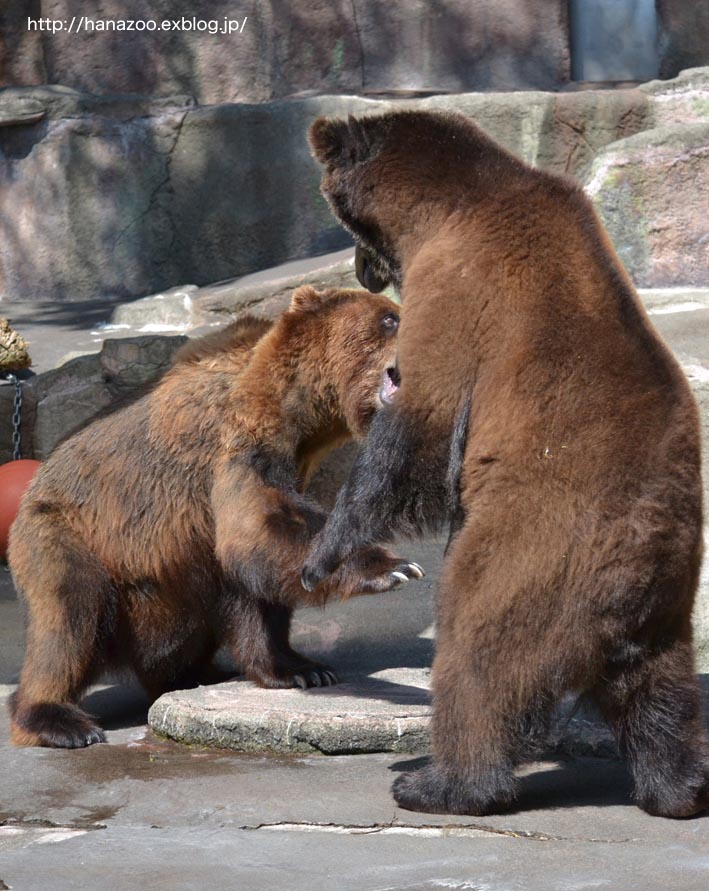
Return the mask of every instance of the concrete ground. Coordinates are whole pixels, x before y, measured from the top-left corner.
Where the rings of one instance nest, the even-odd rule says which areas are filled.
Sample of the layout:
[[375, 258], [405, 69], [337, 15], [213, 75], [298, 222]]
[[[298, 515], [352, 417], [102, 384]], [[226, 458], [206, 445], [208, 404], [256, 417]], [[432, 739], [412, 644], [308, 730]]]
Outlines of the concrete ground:
[[[0, 887], [26, 891], [76, 889], [208, 889], [231, 891], [412, 891], [447, 888], [463, 891], [569, 891], [602, 888], [618, 891], [704, 891], [709, 885], [709, 816], [679, 822], [652, 818], [633, 807], [629, 779], [622, 764], [610, 758], [563, 758], [538, 762], [521, 770], [520, 793], [514, 812], [481, 819], [413, 814], [395, 807], [388, 786], [399, 770], [416, 766], [420, 759], [399, 754], [337, 755], [247, 755], [168, 742], [155, 736], [146, 725], [148, 703], [136, 688], [108, 684], [91, 692], [86, 704], [108, 730], [108, 744], [79, 751], [25, 750], [9, 747], [5, 700], [13, 688], [22, 659], [22, 621], [9, 575], [0, 567], [0, 811]], [[397, 670], [416, 680], [384, 697], [395, 709], [415, 693], [425, 703], [425, 678], [432, 655], [432, 597], [440, 563], [441, 542], [433, 540], [401, 547], [402, 554], [425, 565], [427, 578], [391, 593], [298, 613], [293, 635], [296, 646], [333, 664], [347, 683]], [[709, 380], [709, 302], [689, 294], [653, 294], [648, 299], [654, 318], [704, 397]], [[77, 317], [73, 334], [37, 314], [33, 355], [55, 348], [60, 331], [72, 343], [87, 337], [87, 326]], [[267, 704], [277, 694], [263, 692]]]
[[[401, 891], [445, 888], [472, 891], [562, 891], [603, 888], [619, 891], [704, 891], [709, 883], [709, 817], [677, 822], [651, 818], [632, 805], [630, 782], [622, 764], [612, 759], [571, 758], [539, 762], [521, 771], [520, 796], [514, 812], [481, 819], [414, 814], [395, 807], [388, 788], [399, 770], [414, 768], [420, 759], [400, 755], [312, 756], [243, 755], [160, 740], [146, 728], [147, 702], [136, 689], [114, 686], [91, 692], [86, 703], [108, 729], [108, 744], [73, 752], [9, 747], [5, 706], [0, 702], [0, 886], [21, 891], [61, 891], [79, 888], [121, 891], [144, 887], [177, 891], [209, 888], [218, 891]], [[300, 647], [328, 659], [347, 680], [394, 665], [423, 671], [431, 659], [431, 595], [439, 560], [439, 544], [418, 545], [417, 555], [431, 570], [425, 581], [390, 594], [299, 613], [294, 636]], [[8, 573], [0, 572], [0, 680], [6, 697], [21, 659], [21, 624]]]

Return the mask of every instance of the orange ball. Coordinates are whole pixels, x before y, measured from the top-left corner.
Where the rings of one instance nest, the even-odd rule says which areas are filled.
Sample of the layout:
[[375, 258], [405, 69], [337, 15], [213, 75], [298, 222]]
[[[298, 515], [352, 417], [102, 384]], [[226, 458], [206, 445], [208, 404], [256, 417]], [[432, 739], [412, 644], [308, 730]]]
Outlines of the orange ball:
[[7, 552], [9, 530], [18, 512], [21, 500], [32, 479], [40, 465], [40, 461], [29, 459], [20, 459], [0, 466], [0, 559], [5, 559]]

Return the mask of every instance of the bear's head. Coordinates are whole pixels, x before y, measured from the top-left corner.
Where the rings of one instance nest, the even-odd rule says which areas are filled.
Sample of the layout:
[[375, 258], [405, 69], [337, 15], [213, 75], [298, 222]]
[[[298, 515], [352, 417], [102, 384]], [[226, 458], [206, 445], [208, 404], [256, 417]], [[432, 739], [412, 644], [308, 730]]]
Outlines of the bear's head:
[[299, 384], [295, 391], [307, 396], [320, 416], [340, 421], [353, 436], [365, 435], [375, 411], [393, 398], [399, 383], [396, 365], [396, 337], [399, 325], [399, 307], [388, 298], [361, 290], [327, 289], [320, 292], [310, 286], [302, 286], [294, 292], [289, 308], [280, 321], [297, 356]]
[[341, 119], [321, 117], [315, 120], [308, 133], [312, 154], [325, 168], [321, 189], [335, 215], [356, 239], [356, 269], [359, 282], [371, 291], [378, 292], [390, 283], [400, 288], [407, 257], [414, 253], [423, 240], [431, 239], [451, 217], [478, 202], [504, 178], [524, 165], [494, 142], [469, 118], [459, 113], [412, 111], [399, 111], [380, 115]]

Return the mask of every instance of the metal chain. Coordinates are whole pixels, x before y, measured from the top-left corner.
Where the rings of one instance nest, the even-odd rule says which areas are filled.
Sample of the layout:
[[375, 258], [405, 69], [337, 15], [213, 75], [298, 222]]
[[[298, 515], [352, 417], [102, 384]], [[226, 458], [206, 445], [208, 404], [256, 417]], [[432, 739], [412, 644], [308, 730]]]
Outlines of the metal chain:
[[21, 460], [21, 419], [22, 397], [22, 389], [21, 382], [17, 376], [11, 373], [6, 373], [5, 378], [15, 385], [15, 390], [12, 421], [13, 425], [12, 444], [13, 442], [13, 460]]

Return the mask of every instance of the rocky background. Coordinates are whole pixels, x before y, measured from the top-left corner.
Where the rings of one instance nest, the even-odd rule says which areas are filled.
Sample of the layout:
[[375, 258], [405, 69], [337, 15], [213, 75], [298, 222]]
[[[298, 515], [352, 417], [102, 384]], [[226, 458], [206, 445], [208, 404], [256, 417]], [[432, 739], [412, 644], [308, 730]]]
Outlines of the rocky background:
[[0, 292], [6, 299], [83, 300], [109, 296], [130, 299], [185, 282], [201, 285], [238, 276], [292, 259], [324, 253], [345, 246], [349, 239], [333, 218], [318, 192], [320, 173], [309, 155], [305, 135], [309, 123], [320, 114], [371, 113], [397, 107], [460, 110], [472, 116], [508, 148], [537, 166], [578, 177], [585, 185], [631, 274], [641, 287], [708, 283], [709, 241], [706, 237], [706, 188], [709, 183], [709, 71], [694, 68], [669, 81], [657, 81], [632, 89], [567, 92], [470, 93], [410, 99], [376, 100], [350, 96], [321, 96], [255, 105], [197, 106], [191, 98], [152, 99], [127, 96], [93, 96], [64, 87], [10, 88], [0, 93], [0, 143], [4, 173], [0, 193]]
[[[129, 300], [186, 282], [203, 285], [342, 247], [348, 242], [318, 193], [319, 174], [303, 137], [316, 115], [374, 112], [395, 106], [459, 109], [475, 116], [497, 139], [535, 164], [578, 177], [587, 185], [631, 274], [644, 286], [705, 283], [709, 245], [703, 240], [701, 190], [706, 183], [709, 80], [700, 69], [639, 88], [585, 91], [570, 83], [571, 55], [568, 0], [345, 0], [304, 2], [211, 0], [100, 0], [89, 7], [74, 0], [5, 0], [0, 10], [0, 187], [0, 293], [4, 300], [80, 301], [108, 297]], [[659, 0], [656, 68], [663, 78], [677, 76], [682, 68], [709, 63], [709, 2]], [[88, 14], [92, 20], [236, 20], [244, 25], [238, 34], [209, 34], [194, 30], [68, 33], [70, 20]], [[634, 36], [626, 30], [608, 31], [608, 52], [620, 54]], [[28, 29], [28, 19], [66, 23], [63, 31]]]
[[[201, 104], [272, 101], [305, 93], [368, 94], [467, 92], [472, 90], [557, 89], [569, 83], [571, 73], [570, 56], [569, 0], [308, 0], [97, 0], [88, 5], [80, 0], [4, 0], [0, 13], [0, 86], [62, 84], [82, 92], [163, 95], [189, 93]], [[709, 8], [703, 0], [656, 0], [658, 23], [658, 75], [669, 79], [684, 69], [708, 63]], [[49, 33], [27, 29], [27, 17], [66, 20], [83, 15], [96, 19], [163, 19], [248, 20], [240, 34], [209, 35], [195, 30], [140, 32], [91, 32], [80, 38], [67, 30]], [[609, 35], [617, 50], [633, 38], [630, 34]]]

